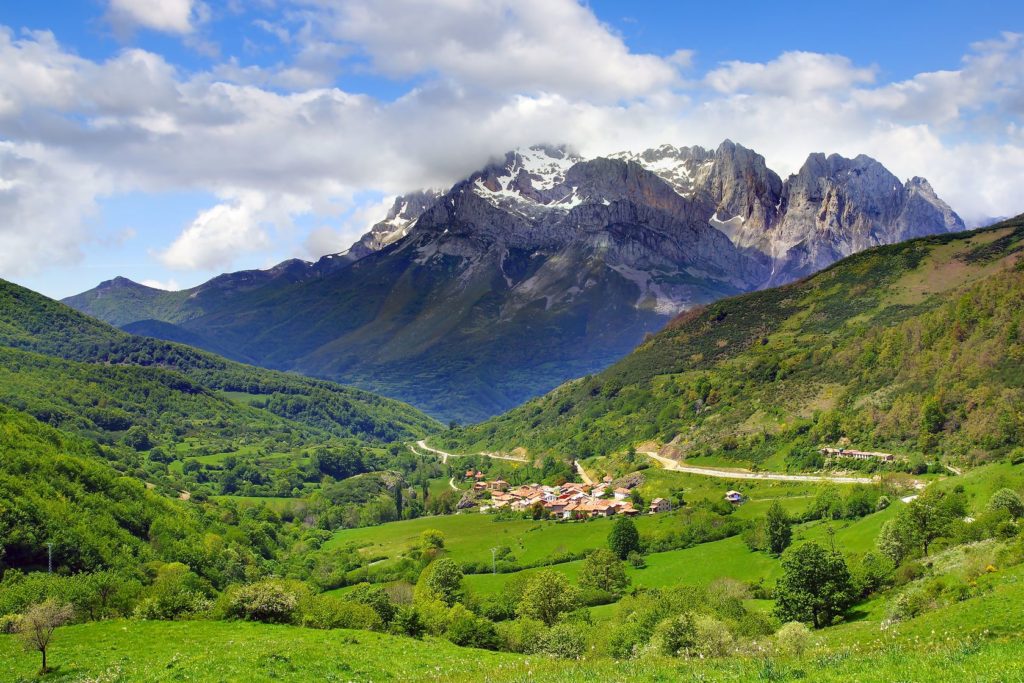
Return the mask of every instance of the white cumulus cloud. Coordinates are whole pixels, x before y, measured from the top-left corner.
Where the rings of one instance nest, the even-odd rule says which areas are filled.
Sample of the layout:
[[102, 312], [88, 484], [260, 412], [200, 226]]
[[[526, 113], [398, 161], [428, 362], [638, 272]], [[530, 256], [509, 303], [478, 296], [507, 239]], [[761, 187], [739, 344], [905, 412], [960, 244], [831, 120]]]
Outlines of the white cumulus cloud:
[[199, 7], [193, 0], [109, 0], [108, 15], [112, 23], [118, 28], [129, 29], [136, 26], [158, 31], [176, 34], [188, 34], [194, 29], [193, 21], [197, 18]]

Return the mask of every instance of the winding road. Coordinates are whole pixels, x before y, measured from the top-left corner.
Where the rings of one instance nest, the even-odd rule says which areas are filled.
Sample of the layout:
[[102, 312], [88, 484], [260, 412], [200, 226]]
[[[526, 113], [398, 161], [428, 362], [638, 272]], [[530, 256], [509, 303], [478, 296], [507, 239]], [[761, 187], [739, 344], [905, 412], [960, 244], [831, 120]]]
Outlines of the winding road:
[[[416, 446], [424, 450], [441, 456], [442, 463], [447, 463], [448, 457], [468, 457], [467, 454], [453, 454], [428, 446], [425, 440], [416, 441]], [[516, 457], [487, 452], [481, 452], [473, 455], [479, 455], [494, 459], [525, 463], [530, 461], [526, 458]]]
[[843, 484], [872, 484], [877, 482], [878, 478], [843, 476], [771, 473], [763, 472], [752, 472], [744, 470], [728, 470], [682, 465], [676, 461], [659, 455], [655, 452], [640, 451], [644, 454], [659, 462], [664, 469], [712, 477], [732, 479], [745, 479], [799, 482], [827, 482]]

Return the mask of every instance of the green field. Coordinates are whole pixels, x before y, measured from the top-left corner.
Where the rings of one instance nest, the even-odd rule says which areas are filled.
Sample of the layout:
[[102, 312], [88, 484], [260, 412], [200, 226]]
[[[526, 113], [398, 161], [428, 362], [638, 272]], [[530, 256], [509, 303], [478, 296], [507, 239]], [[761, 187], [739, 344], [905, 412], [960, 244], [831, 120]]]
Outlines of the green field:
[[[534, 563], [554, 555], [603, 547], [612, 523], [612, 519], [595, 519], [585, 522], [565, 522], [522, 520], [498, 520], [493, 516], [470, 511], [454, 515], [427, 517], [363, 528], [340, 530], [325, 544], [325, 548], [355, 546], [368, 556], [384, 556], [395, 558], [418, 546], [420, 533], [429, 528], [444, 532], [447, 555], [460, 562], [491, 560], [490, 547], [509, 546], [520, 563]], [[647, 515], [637, 518], [637, 526], [643, 532], [670, 527], [677, 516], [669, 513], [660, 515]]]
[[[633, 585], [654, 588], [681, 584], [707, 585], [716, 579], [725, 577], [756, 584], [762, 578], [770, 585], [780, 573], [780, 562], [766, 553], [750, 551], [739, 536], [683, 549], [650, 554], [645, 557], [647, 566], [640, 570], [627, 565], [627, 573]], [[888, 509], [856, 521], [814, 522], [794, 527], [794, 543], [815, 540], [826, 545], [830, 543], [829, 529], [835, 529], [835, 545], [848, 553], [862, 553], [872, 549], [882, 523], [893, 515], [900, 504], [898, 503]], [[517, 574], [528, 574], [539, 570], [528, 569], [518, 573], [469, 575], [465, 579], [466, 585], [472, 591], [483, 595], [496, 593]], [[575, 561], [555, 565], [551, 568], [563, 573], [572, 581], [577, 581], [583, 561]]]
[[[776, 681], [805, 680], [835, 682], [891, 683], [895, 681], [965, 681], [991, 683], [1024, 680], [1024, 642], [1014, 637], [987, 640], [932, 629], [951, 616], [937, 613], [900, 633], [848, 645], [833, 636], [848, 635], [848, 629], [837, 629], [806, 656], [797, 659], [754, 656], [706, 660], [683, 660], [654, 657], [618, 662], [603, 658], [569, 661], [460, 648], [436, 639], [417, 640], [362, 631], [325, 631], [239, 622], [141, 622], [114, 620], [59, 629], [49, 656], [53, 671], [42, 679], [37, 678], [38, 657], [21, 649], [10, 636], [0, 636], [0, 670], [11, 683], [35, 681], [282, 681], [434, 681], [443, 683], [476, 680], [520, 682], [600, 680], [623, 681]], [[957, 612], [998, 610], [993, 601], [979, 602]]]

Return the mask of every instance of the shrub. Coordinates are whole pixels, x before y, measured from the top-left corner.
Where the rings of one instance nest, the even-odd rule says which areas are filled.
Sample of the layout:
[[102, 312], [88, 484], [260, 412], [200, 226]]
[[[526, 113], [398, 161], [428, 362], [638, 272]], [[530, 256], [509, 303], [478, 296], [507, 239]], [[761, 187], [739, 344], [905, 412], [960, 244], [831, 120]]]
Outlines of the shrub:
[[16, 633], [21, 619], [21, 614], [7, 614], [0, 617], [0, 634], [8, 635]]
[[445, 632], [445, 637], [454, 644], [466, 647], [473, 647], [485, 649], [497, 649], [498, 639], [493, 623], [472, 613], [460, 603], [456, 603], [450, 610], [448, 627]]
[[420, 535], [420, 544], [423, 549], [440, 549], [444, 548], [445, 542], [445, 538], [444, 533], [436, 529], [426, 529]]
[[418, 638], [422, 636], [425, 628], [417, 609], [411, 605], [404, 605], [398, 608], [394, 617], [391, 622], [390, 629], [392, 633]]
[[274, 579], [270, 579], [235, 588], [229, 592], [226, 607], [226, 616], [252, 621], [271, 623], [293, 623], [297, 616], [300, 601], [307, 590], [304, 585], [297, 582], [290, 582]]
[[383, 623], [379, 614], [370, 606], [327, 595], [314, 596], [303, 604], [302, 609], [301, 624], [306, 627], [321, 629], [335, 629], [339, 628], [352, 629], [373, 630], [378, 631], [383, 629]]
[[384, 587], [372, 585], [368, 583], [360, 583], [344, 595], [345, 600], [365, 605], [375, 610], [384, 624], [388, 624], [394, 617], [396, 609]]
[[539, 651], [543, 640], [547, 633], [548, 629], [540, 620], [527, 617], [521, 617], [514, 620], [496, 624], [496, 630], [499, 641], [500, 649], [511, 652], [526, 654], [532, 654]]
[[656, 625], [649, 643], [649, 649], [654, 652], [666, 656], [678, 656], [682, 651], [695, 647], [697, 634], [693, 616], [687, 613], [666, 618]]
[[584, 626], [578, 623], [556, 623], [541, 639], [541, 651], [551, 656], [566, 659], [580, 659], [586, 651], [587, 633]]
[[802, 656], [810, 644], [811, 636], [811, 632], [806, 625], [800, 622], [788, 622], [782, 626], [775, 635], [775, 641], [777, 649], [783, 654], [796, 657]]
[[705, 657], [719, 657], [727, 655], [732, 650], [733, 638], [727, 626], [722, 622], [708, 615], [700, 615], [695, 618], [693, 623], [694, 631], [694, 651], [699, 655]]
[[632, 567], [639, 569], [644, 569], [647, 565], [644, 556], [640, 552], [632, 551], [627, 556], [627, 560]]
[[134, 613], [136, 618], [147, 619], [172, 619], [200, 614], [209, 609], [210, 604], [206, 597], [208, 586], [183, 563], [170, 563], [159, 566], [154, 582], [147, 589], [147, 594], [137, 605]]
[[996, 491], [989, 500], [988, 507], [989, 511], [1005, 510], [1014, 518], [1018, 518], [1024, 515], [1024, 501], [1016, 491], [1008, 488], [1003, 488]]

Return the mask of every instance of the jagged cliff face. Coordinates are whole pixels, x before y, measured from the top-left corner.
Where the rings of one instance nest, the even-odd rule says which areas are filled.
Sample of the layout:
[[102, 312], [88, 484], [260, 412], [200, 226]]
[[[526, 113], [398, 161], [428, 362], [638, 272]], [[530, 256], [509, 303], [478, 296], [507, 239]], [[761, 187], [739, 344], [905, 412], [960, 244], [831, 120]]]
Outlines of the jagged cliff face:
[[[962, 223], [921, 178], [902, 183], [871, 158], [812, 155], [800, 172], [783, 181], [757, 153], [727, 140], [715, 150], [668, 146], [587, 160], [562, 147], [537, 147], [509, 152], [444, 192], [424, 191], [397, 198], [388, 215], [349, 250], [309, 263], [293, 260], [270, 270], [226, 274], [188, 292], [158, 295], [124, 286], [101, 288], [72, 299], [71, 304], [120, 324], [146, 318], [176, 324], [177, 331], [149, 322], [143, 329], [202, 340], [204, 345], [252, 362], [351, 383], [408, 401], [442, 419], [477, 420], [507, 409], [562, 382], [606, 367], [679, 312], [716, 299], [796, 279], [861, 249], [914, 236], [964, 228]], [[125, 310], [118, 310], [117, 297], [127, 296]]]

